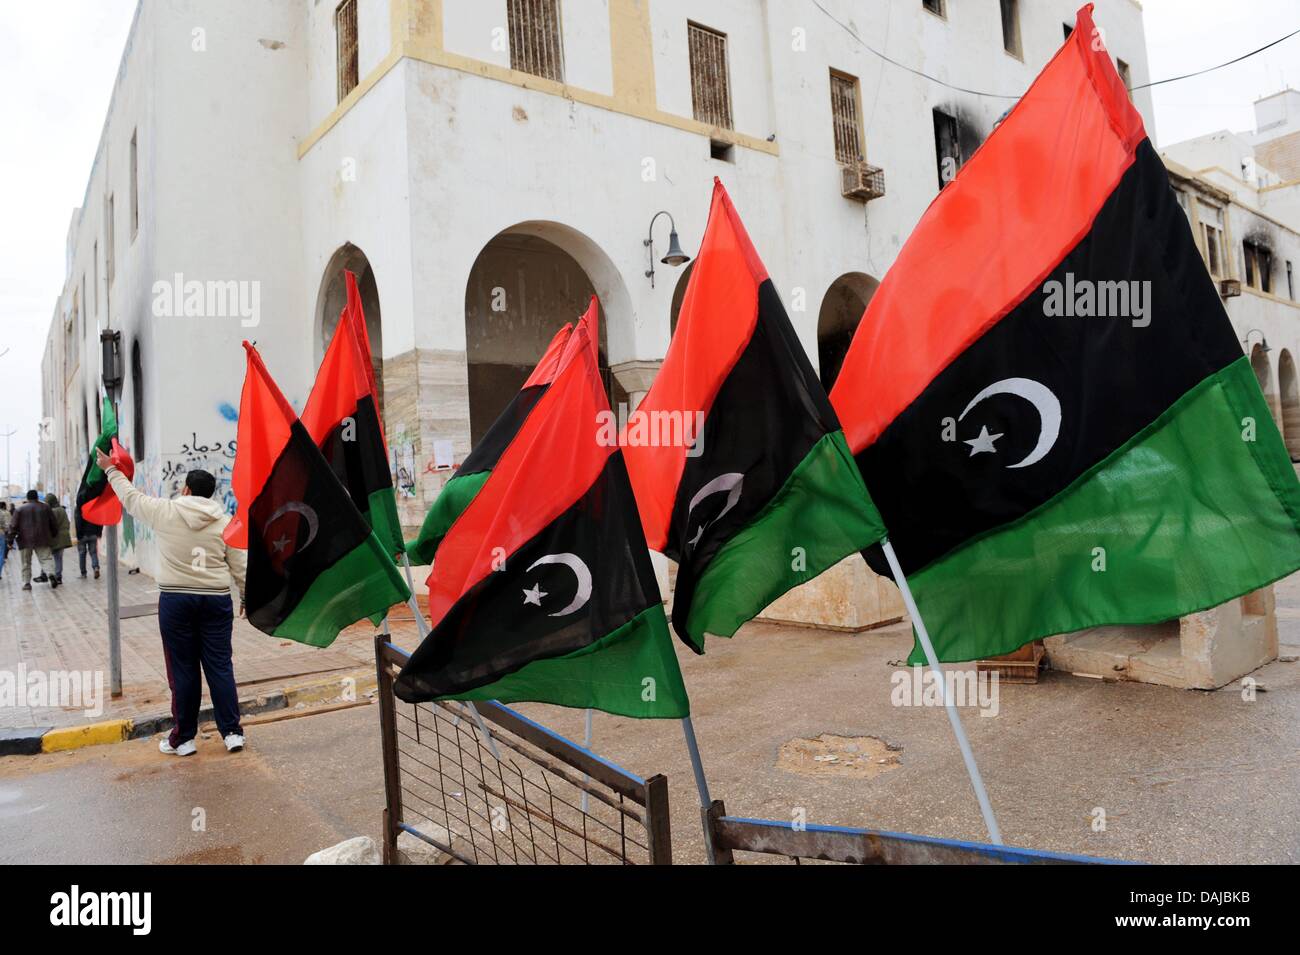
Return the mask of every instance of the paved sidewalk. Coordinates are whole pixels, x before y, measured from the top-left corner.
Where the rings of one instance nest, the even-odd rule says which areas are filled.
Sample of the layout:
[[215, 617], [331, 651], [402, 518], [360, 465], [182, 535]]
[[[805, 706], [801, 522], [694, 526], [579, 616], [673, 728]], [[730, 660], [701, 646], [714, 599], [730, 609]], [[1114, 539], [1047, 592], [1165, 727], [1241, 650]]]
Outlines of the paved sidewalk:
[[[0, 705], [0, 731], [41, 727], [64, 727], [102, 720], [153, 716], [169, 712], [170, 700], [156, 612], [121, 621], [123, 696], [115, 701], [109, 697], [107, 606], [107, 576], [79, 578], [75, 550], [65, 552], [64, 585], [53, 591], [48, 584], [34, 584], [31, 592], [23, 591], [16, 550], [5, 565], [0, 587], [0, 673], [90, 671], [103, 677], [104, 713], [95, 715], [55, 706]], [[260, 688], [278, 688], [317, 681], [337, 672], [373, 666], [373, 628], [366, 620], [348, 629], [326, 650], [266, 636], [241, 618], [235, 620], [233, 647], [235, 671], [241, 697], [257, 694]], [[121, 569], [121, 606], [157, 604], [158, 592], [153, 580], [144, 574], [128, 574]], [[392, 624], [396, 642], [410, 649], [416, 642], [414, 624], [407, 608], [395, 608]], [[204, 685], [204, 704], [211, 702]]]

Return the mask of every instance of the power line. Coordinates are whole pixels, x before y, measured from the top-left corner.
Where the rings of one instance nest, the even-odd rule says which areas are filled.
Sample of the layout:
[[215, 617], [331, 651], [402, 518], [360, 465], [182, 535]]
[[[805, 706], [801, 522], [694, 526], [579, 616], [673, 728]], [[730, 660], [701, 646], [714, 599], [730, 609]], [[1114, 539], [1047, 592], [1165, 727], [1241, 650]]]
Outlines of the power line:
[[[812, 4], [826, 17], [838, 26], [864, 48], [884, 61], [915, 75], [952, 90], [976, 96], [1010, 100], [1018, 100], [1022, 94], [1011, 95], [995, 93], [967, 88], [950, 83], [901, 62], [876, 49], [859, 35], [853, 28], [836, 17], [817, 0], [811, 0]], [[1300, 34], [1299, 28], [1257, 49], [1220, 64], [1190, 73], [1131, 87], [1130, 92], [1141, 90], [1206, 74], [1230, 66], [1254, 56]]]

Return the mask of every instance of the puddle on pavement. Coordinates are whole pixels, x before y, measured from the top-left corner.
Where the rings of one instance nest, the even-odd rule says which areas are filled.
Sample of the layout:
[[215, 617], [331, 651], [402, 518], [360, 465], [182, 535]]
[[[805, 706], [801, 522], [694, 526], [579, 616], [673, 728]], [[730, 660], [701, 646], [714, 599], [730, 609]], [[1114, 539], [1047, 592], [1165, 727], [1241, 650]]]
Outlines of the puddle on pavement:
[[814, 738], [797, 738], [789, 741], [781, 746], [776, 763], [776, 768], [802, 775], [816, 777], [873, 778], [900, 767], [902, 747], [891, 744], [872, 736], [848, 737], [823, 733]]

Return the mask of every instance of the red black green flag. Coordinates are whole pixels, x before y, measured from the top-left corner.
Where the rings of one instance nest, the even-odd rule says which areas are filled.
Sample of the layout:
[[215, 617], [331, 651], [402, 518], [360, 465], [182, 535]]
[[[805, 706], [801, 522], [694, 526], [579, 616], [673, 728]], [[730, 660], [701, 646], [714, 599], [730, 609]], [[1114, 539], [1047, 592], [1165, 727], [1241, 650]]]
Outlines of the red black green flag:
[[247, 369], [241, 400], [232, 484], [239, 508], [224, 535], [229, 544], [249, 550], [245, 596], [249, 621], [265, 633], [323, 647], [331, 644], [341, 629], [365, 617], [382, 615], [391, 605], [409, 600], [410, 592], [393, 563], [311, 437], [269, 375], [256, 350], [246, 341]]
[[503, 453], [515, 437], [540, 398], [553, 381], [565, 345], [572, 329], [572, 323], [566, 323], [555, 335], [542, 358], [520, 390], [476, 445], [445, 485], [427, 514], [416, 539], [406, 543], [406, 550], [415, 564], [432, 564], [439, 544], [453, 523], [478, 493]]
[[[885, 536], [883, 527], [849, 452], [840, 425], [766, 271], [721, 183], [716, 181], [708, 225], [686, 292], [668, 353], [649, 393], [630, 417], [622, 440], [649, 546], [679, 562], [671, 621], [678, 635], [697, 652], [703, 652], [705, 632], [728, 637], [779, 596]], [[682, 435], [689, 440], [665, 440], [665, 435]]]
[[1300, 567], [1300, 483], [1160, 160], [1093, 25], [1090, 5], [1080, 10], [1074, 33], [1003, 122], [929, 207], [876, 292], [843, 364], [831, 396], [942, 660], [963, 661], [1012, 651], [1035, 638], [1102, 625], [1153, 623], [1208, 608], [1275, 581]]
[[108, 482], [106, 475], [97, 464], [96, 451], [102, 451], [114, 458], [115, 462], [128, 479], [133, 477], [134, 464], [128, 453], [117, 441], [118, 428], [114, 406], [109, 397], [104, 397], [101, 418], [101, 431], [92, 449], [76, 495], [76, 505], [85, 521], [102, 526], [118, 524], [122, 518], [121, 504]]
[[300, 419], [381, 544], [392, 554], [401, 553], [404, 548], [375, 383], [364, 318], [354, 273], [344, 271], [348, 302], [342, 313]]
[[447, 699], [545, 702], [643, 718], [680, 718], [689, 714], [689, 705], [624, 463], [616, 441], [602, 441], [599, 421], [611, 414], [598, 369], [596, 301], [569, 337], [552, 383], [537, 401], [478, 492], [446, 533], [429, 579], [431, 631], [396, 678], [396, 695], [409, 702]]

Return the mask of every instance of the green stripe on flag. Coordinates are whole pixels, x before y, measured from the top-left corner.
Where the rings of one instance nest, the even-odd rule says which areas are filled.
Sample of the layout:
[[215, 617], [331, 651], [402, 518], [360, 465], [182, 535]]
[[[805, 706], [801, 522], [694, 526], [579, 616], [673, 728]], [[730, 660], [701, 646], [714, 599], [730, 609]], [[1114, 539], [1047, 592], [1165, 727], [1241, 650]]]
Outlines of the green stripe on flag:
[[406, 550], [413, 564], [428, 565], [433, 563], [435, 552], [453, 523], [468, 506], [488, 479], [492, 471], [486, 470], [463, 476], [453, 476], [443, 488], [427, 514], [417, 537], [406, 544]]
[[366, 617], [382, 617], [389, 607], [409, 600], [410, 592], [393, 562], [372, 533], [365, 541], [316, 577], [310, 588], [284, 620], [275, 628], [273, 636], [287, 638], [315, 647], [326, 647], [332, 643], [340, 630]]
[[[908, 578], [941, 661], [977, 660], [1012, 651], [1032, 639], [1104, 625], [1157, 623], [1214, 607], [1267, 585], [1300, 567], [1300, 484], [1248, 361], [1244, 356], [1191, 389], [1154, 422], [1048, 502], [1018, 520], [970, 542]], [[920, 648], [914, 648], [908, 663], [924, 663]], [[1250, 421], [1255, 425], [1254, 441], [1244, 440]]]
[[400, 520], [397, 510], [395, 491], [391, 486], [373, 491], [367, 498], [367, 511], [365, 516], [381, 546], [393, 554], [403, 553], [405, 547]]
[[491, 684], [444, 698], [477, 701], [494, 700], [504, 703], [541, 702], [576, 708], [595, 708], [608, 713], [636, 718], [683, 718], [689, 715], [689, 702], [662, 606], [656, 604], [593, 644], [563, 656], [537, 660]]
[[838, 561], [881, 540], [886, 532], [840, 430], [821, 437], [795, 469], [777, 494], [750, 523], [727, 542], [704, 568], [693, 595], [687, 626], [691, 634], [710, 634], [728, 637], [784, 593], [818, 576]]

